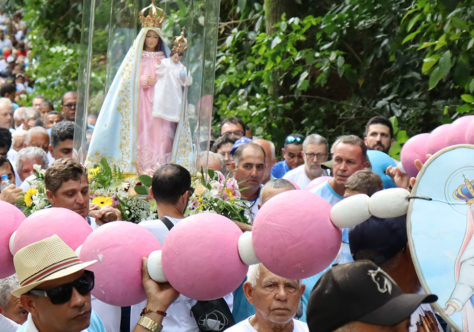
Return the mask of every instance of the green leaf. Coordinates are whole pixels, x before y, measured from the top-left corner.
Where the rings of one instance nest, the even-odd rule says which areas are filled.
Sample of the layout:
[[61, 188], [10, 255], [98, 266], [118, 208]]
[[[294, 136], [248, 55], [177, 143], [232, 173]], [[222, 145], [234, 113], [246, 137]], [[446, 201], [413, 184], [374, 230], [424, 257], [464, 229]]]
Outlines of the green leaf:
[[437, 42], [425, 42], [416, 50], [421, 50], [427, 47], [429, 47], [433, 45], [437, 44]]
[[437, 62], [439, 60], [440, 56], [439, 54], [434, 54], [433, 56], [427, 57], [423, 59], [422, 72], [423, 74], [427, 74], [431, 69]]
[[407, 32], [410, 32], [421, 17], [421, 13], [419, 13], [413, 17], [410, 21], [407, 26]]
[[152, 186], [152, 178], [150, 176], [146, 175], [140, 175], [138, 178], [141, 183], [145, 186], [150, 187]]
[[450, 51], [446, 51], [441, 57], [438, 64], [431, 74], [429, 80], [429, 88], [430, 90], [437, 86], [440, 80], [447, 76], [450, 70], [452, 64], [451, 63], [451, 55]]
[[429, 88], [430, 90], [434, 88], [442, 78], [443, 76], [439, 66], [437, 66], [433, 71], [430, 76], [429, 81]]
[[438, 50], [446, 45], [446, 34], [443, 34], [439, 39], [437, 42], [437, 46], [435, 47], [435, 51]]
[[404, 38], [402, 42], [402, 44], [408, 43], [407, 42], [412, 40], [420, 33], [420, 29], [417, 29], [415, 32], [411, 33]]
[[456, 28], [460, 30], [468, 31], [470, 30], [469, 25], [465, 22], [467, 21], [463, 20], [456, 16], [452, 17], [452, 25]]
[[344, 72], [344, 65], [345, 61], [344, 57], [340, 56], [338, 56], [337, 61], [337, 68], [338, 74], [341, 78], [343, 76]]
[[300, 76], [296, 87], [299, 89], [302, 89], [303, 82], [304, 82], [307, 77], [308, 77], [309, 73], [308, 71], [304, 71]]
[[461, 99], [467, 103], [474, 103], [474, 96], [473, 96], [469, 94], [462, 94], [461, 97]]
[[276, 36], [273, 40], [271, 44], [271, 48], [273, 49], [274, 48], [279, 44], [281, 43], [281, 38], [278, 36]]
[[138, 185], [134, 187], [135, 192], [140, 195], [148, 195], [149, 193], [146, 187], [144, 186], [142, 186]]
[[456, 108], [456, 112], [461, 114], [470, 112], [474, 109], [471, 105], [467, 104], [464, 104]]
[[474, 44], [474, 38], [471, 38], [469, 41], [468, 46], [467, 44], [466, 50], [467, 50], [471, 49]]
[[238, 2], [237, 7], [239, 12], [242, 13], [244, 12], [247, 2], [246, 0], [238, 0]]
[[408, 139], [409, 138], [405, 130], [400, 130], [397, 134], [397, 141], [400, 143], [405, 143]]

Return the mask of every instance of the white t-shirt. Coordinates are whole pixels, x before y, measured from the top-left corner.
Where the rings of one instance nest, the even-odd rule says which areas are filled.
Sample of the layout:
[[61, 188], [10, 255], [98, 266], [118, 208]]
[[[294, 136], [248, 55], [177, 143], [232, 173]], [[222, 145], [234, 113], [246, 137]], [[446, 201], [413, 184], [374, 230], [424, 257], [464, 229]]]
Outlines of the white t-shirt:
[[306, 174], [305, 169], [305, 165], [303, 164], [286, 173], [283, 177], [283, 179], [289, 180], [297, 185], [302, 191], [311, 181], [311, 180]]
[[[305, 171], [305, 165], [303, 164], [286, 173], [283, 177], [283, 179], [289, 180], [293, 182], [298, 185], [301, 190], [304, 190], [308, 184], [312, 181], [307, 175]], [[322, 171], [321, 176], [327, 176], [328, 174], [323, 168]]]
[[[257, 331], [250, 323], [250, 317], [225, 330], [224, 332], [257, 332]], [[294, 326], [293, 331], [294, 332], [307, 332], [309, 331], [306, 323], [293, 319]]]

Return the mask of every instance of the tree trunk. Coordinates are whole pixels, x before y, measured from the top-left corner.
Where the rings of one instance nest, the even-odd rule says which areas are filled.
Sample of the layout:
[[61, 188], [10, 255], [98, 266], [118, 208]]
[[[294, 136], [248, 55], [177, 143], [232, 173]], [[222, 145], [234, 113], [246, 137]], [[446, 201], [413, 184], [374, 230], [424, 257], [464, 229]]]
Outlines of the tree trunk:
[[[274, 32], [274, 28], [275, 24], [279, 22], [283, 13], [285, 13], [287, 19], [294, 16], [297, 16], [299, 7], [295, 0], [264, 0], [264, 3], [266, 31], [267, 34], [271, 34]], [[272, 85], [270, 85], [268, 93], [272, 96], [278, 96], [282, 90], [282, 88], [279, 84], [279, 79], [281, 72], [277, 71], [272, 73]]]
[[266, 25], [266, 30], [267, 34], [271, 34], [274, 30], [274, 25], [279, 22], [283, 13], [286, 13], [286, 17], [289, 18], [294, 16], [298, 16], [299, 12], [299, 6], [295, 0], [264, 0], [265, 17]]

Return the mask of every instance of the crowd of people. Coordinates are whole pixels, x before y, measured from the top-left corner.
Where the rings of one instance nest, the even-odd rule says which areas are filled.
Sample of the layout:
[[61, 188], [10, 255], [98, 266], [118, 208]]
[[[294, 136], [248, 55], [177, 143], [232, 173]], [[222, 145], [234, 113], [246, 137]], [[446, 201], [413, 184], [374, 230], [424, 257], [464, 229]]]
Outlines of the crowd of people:
[[[237, 289], [223, 298], [220, 305], [228, 309], [226, 324], [216, 324], [231, 331], [308, 331], [407, 331], [443, 331], [442, 322], [427, 302], [435, 302], [436, 296], [419, 294], [422, 290], [407, 248], [407, 234], [405, 217], [394, 220], [378, 220], [374, 217], [351, 230], [344, 228], [340, 252], [333, 264], [320, 274], [301, 280], [293, 280], [277, 276], [260, 264], [251, 267], [246, 281]], [[234, 177], [241, 188], [242, 199], [249, 208], [248, 220], [253, 220], [261, 206], [274, 196], [288, 190], [303, 189], [319, 178], [320, 182], [309, 190], [333, 205], [346, 197], [359, 193], [372, 194], [384, 188], [380, 177], [371, 170], [366, 150], [371, 149], [388, 152], [393, 140], [393, 131], [390, 121], [380, 115], [367, 122], [364, 138], [353, 135], [340, 136], [329, 149], [328, 141], [318, 133], [305, 136], [296, 133], [288, 135], [283, 144], [281, 161], [277, 161], [274, 142], [253, 137], [241, 119], [234, 117], [225, 119], [220, 126], [220, 136], [213, 142], [211, 151], [201, 152], [197, 163]], [[54, 302], [53, 291], [67, 284], [71, 293], [65, 300], [74, 312], [88, 312], [87, 317], [75, 331], [80, 331], [89, 326], [89, 331], [157, 331], [162, 327], [164, 331], [206, 331], [193, 314], [195, 308], [200, 302], [178, 294], [172, 288], [154, 283], [144, 271], [144, 286], [151, 285], [159, 294], [148, 293], [147, 301], [128, 308], [115, 307], [90, 296], [90, 289], [82, 291], [78, 283], [90, 277], [83, 266], [65, 275], [58, 270], [59, 277], [36, 287], [34, 292], [17, 292], [17, 297], [10, 295], [11, 291], [24, 288], [16, 260], [17, 274], [0, 281], [2, 318], [8, 318], [13, 332], [20, 323], [27, 332], [32, 325], [40, 331], [52, 331], [51, 322], [41, 320], [41, 310], [53, 311], [66, 304], [54, 305], [43, 309], [40, 302], [36, 302], [36, 290], [46, 290], [45, 295]], [[78, 213], [95, 229], [107, 221], [106, 214], [112, 212], [120, 219], [120, 211], [109, 206], [99, 208], [90, 204], [87, 171], [75, 158], [72, 144], [74, 132], [73, 115], [66, 115], [77, 98], [74, 92], [69, 92], [63, 97], [60, 121], [48, 128], [36, 125], [28, 126], [28, 117], [16, 124], [12, 120], [8, 126], [0, 128], [0, 176], [6, 175], [11, 183], [0, 194], [0, 200], [14, 203], [29, 186], [28, 178], [34, 173], [33, 163], [45, 168], [45, 185], [51, 206], [68, 208]], [[152, 193], [156, 202], [159, 219], [143, 221], [139, 224], [150, 230], [162, 244], [171, 228], [185, 218], [184, 213], [192, 191], [190, 173], [180, 165], [166, 164], [157, 169], [153, 176]], [[16, 143], [16, 132], [26, 132], [23, 144]], [[398, 177], [397, 184], [407, 187], [409, 182]], [[37, 114], [35, 108], [26, 108], [24, 114]], [[392, 290], [389, 294], [379, 290], [382, 284]], [[394, 308], [390, 311], [378, 309], [389, 304]], [[363, 306], [358, 302], [371, 294]], [[52, 318], [55, 323], [70, 325], [68, 320], [57, 322]], [[155, 304], [154, 295], [161, 298], [159, 305]], [[400, 170], [396, 168], [390, 173], [400, 175]], [[342, 278], [349, 272], [354, 279]], [[42, 120], [41, 116], [35, 120], [37, 124]], [[148, 309], [140, 315], [143, 306]], [[414, 293], [405, 299], [406, 293]], [[339, 309], [343, 301], [345, 309]], [[340, 289], [334, 290], [335, 282]]]
[[[373, 217], [356, 227], [343, 230], [340, 252], [332, 264], [320, 273], [303, 280], [294, 280], [275, 275], [262, 264], [250, 266], [246, 280], [240, 287], [210, 306], [178, 294], [169, 284], [155, 283], [143, 268], [142, 281], [147, 297], [146, 301], [129, 307], [117, 307], [91, 297], [95, 275], [88, 269], [95, 261], [84, 262], [58, 237], [54, 236], [27, 246], [17, 252], [14, 258], [16, 274], [0, 280], [0, 331], [106, 331], [110, 332], [127, 331], [279, 331], [445, 331], [450, 330], [429, 304], [437, 300], [435, 295], [423, 294], [407, 245], [406, 216], [383, 220]], [[30, 187], [36, 165], [46, 170], [44, 182], [50, 206], [69, 209], [77, 213], [95, 230], [111, 219], [121, 220], [121, 212], [112, 206], [99, 207], [90, 203], [87, 169], [77, 159], [73, 146], [77, 92], [67, 91], [61, 98], [60, 109], [54, 111], [53, 102], [34, 94], [34, 86], [25, 73], [28, 63], [27, 28], [20, 11], [9, 17], [0, 8], [0, 104], [0, 170], [1, 184], [0, 201], [15, 204]], [[371, 171], [367, 150], [389, 151], [395, 136], [390, 121], [377, 115], [368, 121], [362, 138], [356, 135], [342, 135], [330, 144], [326, 138], [316, 133], [304, 136], [299, 133], [290, 133], [285, 140], [281, 152], [282, 160], [278, 161], [274, 141], [253, 137], [248, 127], [237, 117], [226, 118], [221, 124], [219, 136], [212, 142], [210, 151], [200, 152], [196, 168], [209, 168], [235, 178], [241, 189], [242, 200], [247, 205], [250, 224], [263, 204], [273, 197], [287, 190], [306, 189], [334, 205], [346, 197], [361, 193], [369, 195], [384, 189], [380, 176]], [[159, 219], [140, 221], [162, 244], [172, 228], [185, 219], [185, 210], [193, 191], [190, 172], [180, 165], [166, 164], [158, 168], [153, 175], [151, 192], [156, 204]], [[398, 186], [409, 189], [410, 179], [398, 166], [387, 170]], [[17, 103], [23, 94], [34, 96], [31, 106], [22, 106]], [[95, 116], [88, 118], [88, 133], [94, 129]], [[48, 276], [30, 281], [47, 269]], [[222, 315], [199, 316], [202, 310], [205, 314], [218, 312]], [[60, 264], [65, 260], [72, 260], [68, 265]]]

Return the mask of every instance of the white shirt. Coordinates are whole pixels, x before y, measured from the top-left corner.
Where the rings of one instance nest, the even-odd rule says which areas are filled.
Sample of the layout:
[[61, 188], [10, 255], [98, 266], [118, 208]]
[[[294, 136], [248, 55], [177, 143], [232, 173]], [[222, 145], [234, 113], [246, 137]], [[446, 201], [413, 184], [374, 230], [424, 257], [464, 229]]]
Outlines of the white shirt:
[[32, 174], [29, 176], [21, 183], [20, 188], [21, 188], [23, 192], [25, 192], [32, 187], [33, 180], [37, 179], [35, 174]]
[[[305, 189], [308, 184], [312, 181], [307, 175], [305, 171], [305, 165], [303, 164], [286, 173], [283, 177], [283, 179], [289, 180], [293, 182], [298, 185], [301, 190]], [[324, 169], [322, 169], [322, 172], [320, 176], [325, 176], [327, 175]]]
[[91, 298], [91, 305], [93, 309], [97, 314], [100, 318], [103, 324], [106, 331], [109, 332], [113, 332], [120, 331], [121, 315], [121, 307], [108, 304], [98, 299], [92, 295]]
[[5, 35], [4, 40], [0, 40], [0, 47], [3, 51], [4, 48], [12, 48], [12, 43]]
[[[180, 294], [179, 297], [171, 304], [167, 310], [167, 314], [162, 321], [163, 328], [162, 332], [200, 332], [194, 317], [192, 314], [191, 309], [198, 301]], [[153, 233], [162, 246], [169, 231], [168, 229], [161, 220], [148, 220], [139, 223], [139, 225], [143, 226]], [[138, 321], [141, 311], [146, 306], [146, 301], [141, 302], [141, 303], [131, 306], [130, 320], [131, 331]], [[229, 307], [232, 312], [233, 294], [231, 293], [223, 297]], [[183, 219], [166, 217], [175, 225]]]
[[298, 185], [299, 189], [303, 190], [311, 181], [311, 180], [306, 174], [305, 169], [305, 165], [303, 164], [286, 173], [283, 177], [283, 179], [289, 180], [297, 185]]
[[[251, 317], [248, 318], [227, 329], [223, 332], [258, 332], [250, 323], [250, 319]], [[294, 326], [293, 331], [294, 332], [307, 332], [309, 331], [306, 323], [293, 319]]]
[[20, 325], [6, 317], [2, 314], [0, 314], [0, 331], [5, 332], [15, 332], [18, 328]]

